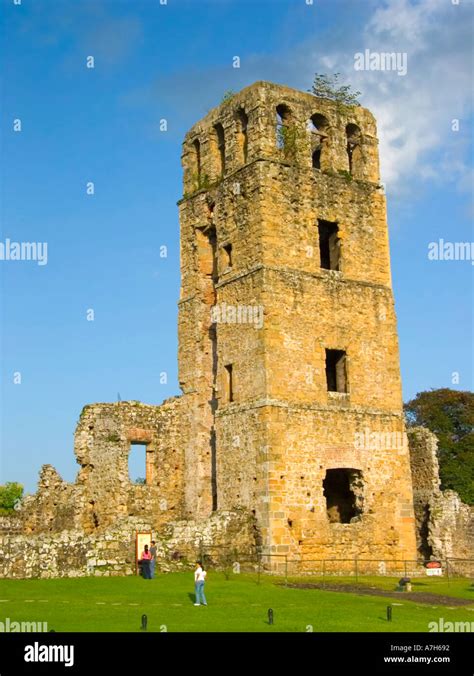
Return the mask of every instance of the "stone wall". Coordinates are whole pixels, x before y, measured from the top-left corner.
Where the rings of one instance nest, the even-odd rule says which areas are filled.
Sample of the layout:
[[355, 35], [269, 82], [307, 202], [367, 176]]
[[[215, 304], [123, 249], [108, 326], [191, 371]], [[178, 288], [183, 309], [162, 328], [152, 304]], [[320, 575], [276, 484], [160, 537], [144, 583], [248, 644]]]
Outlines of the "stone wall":
[[419, 555], [426, 559], [431, 557], [444, 559], [451, 558], [470, 559], [474, 561], [474, 508], [463, 503], [457, 493], [451, 490], [440, 491], [439, 465], [437, 454], [438, 441], [436, 436], [424, 427], [408, 429], [413, 485], [415, 512], [417, 527], [417, 542]]
[[[245, 552], [261, 546], [266, 552], [295, 559], [365, 558], [410, 560], [416, 558], [415, 509], [419, 552], [462, 557], [470, 551], [470, 513], [453, 494], [439, 492], [435, 446], [425, 431], [412, 433], [411, 459], [406, 443], [362, 447], [357, 440], [363, 434], [405, 439], [396, 318], [392, 291], [385, 197], [379, 178], [377, 130], [373, 114], [361, 107], [345, 106], [279, 85], [259, 81], [212, 110], [187, 133], [183, 144], [184, 196], [180, 202], [181, 278], [178, 330], [179, 381], [183, 394], [156, 406], [136, 402], [100, 403], [84, 407], [75, 434], [75, 454], [80, 468], [75, 483], [65, 482], [51, 465], [42, 467], [37, 493], [25, 499], [13, 522], [0, 527], [3, 574], [17, 577], [98, 574], [128, 574], [134, 571], [133, 533], [138, 527], [152, 530], [159, 545], [159, 558], [166, 567], [194, 557], [198, 541], [204, 540], [208, 548], [233, 547]], [[133, 444], [146, 445], [145, 485], [138, 485], [129, 478], [128, 459]], [[235, 321], [215, 316], [225, 308], [252, 308], [253, 320]], [[337, 374], [329, 366], [338, 354]]]
[[20, 518], [13, 514], [14, 515], [0, 515], [0, 534], [4, 533], [7, 534], [17, 533], [21, 532], [23, 528], [23, 524]]
[[[194, 398], [193, 420], [200, 420], [184, 464], [195, 467], [193, 492], [204, 497], [198, 504], [204, 514], [212, 499], [221, 510], [245, 507], [255, 512], [266, 547], [274, 553], [318, 557], [368, 555], [375, 557], [414, 558], [416, 549], [413, 506], [408, 449], [389, 446], [379, 453], [359, 452], [354, 441], [360, 431], [404, 433], [397, 328], [392, 293], [385, 199], [379, 180], [377, 129], [373, 115], [362, 107], [342, 106], [281, 85], [257, 82], [214, 109], [192, 127], [183, 142], [184, 197], [180, 203], [182, 281], [179, 320], [179, 372], [182, 389]], [[363, 509], [359, 520], [348, 523], [330, 523], [323, 484], [328, 470], [357, 471], [362, 478]], [[328, 387], [326, 365], [328, 349], [345, 352], [346, 390], [335, 392]], [[337, 226], [338, 269], [327, 269], [322, 262], [320, 222]], [[255, 307], [262, 310], [262, 323], [211, 321], [211, 311], [222, 308]], [[313, 152], [320, 147], [319, 166], [315, 166]]]
[[41, 533], [30, 535], [0, 535], [0, 578], [39, 578], [130, 575], [136, 574], [135, 531], [151, 531], [157, 546], [157, 572], [179, 571], [191, 567], [196, 559], [204, 553], [209, 563], [219, 565], [222, 558], [222, 552], [227, 553], [235, 550], [250, 557], [255, 555], [255, 522], [245, 511], [214, 513], [211, 518], [199, 521], [185, 520], [169, 524], [157, 533], [149, 521], [133, 517], [120, 520], [101, 534], [88, 534], [81, 530], [71, 529], [52, 534]]
[[[114, 404], [95, 404], [84, 407], [75, 434], [75, 454], [80, 467], [75, 484], [64, 482], [54, 468], [48, 465], [41, 470], [37, 494], [25, 499], [19, 514], [27, 533], [49, 532], [54, 533], [66, 530], [82, 530], [86, 533], [103, 532], [119, 519], [129, 517], [147, 517], [157, 526], [184, 517], [184, 463], [183, 450], [188, 429], [185, 414], [181, 418], [182, 400], [174, 397], [158, 407], [137, 402], [121, 402]], [[129, 476], [128, 460], [131, 447], [134, 443], [146, 445], [146, 484], [136, 485]]]
[[429, 529], [429, 539], [435, 556], [442, 558], [452, 558], [469, 559], [474, 563], [474, 508], [463, 503], [458, 494], [451, 490], [435, 492], [430, 503], [430, 511], [431, 515]]
[[52, 465], [44, 465], [41, 469], [38, 484], [38, 490], [34, 495], [26, 497], [22, 502], [18, 515], [21, 520], [23, 530], [27, 533], [44, 532], [55, 533], [71, 529], [78, 528], [81, 520], [80, 516], [84, 504], [82, 487], [77, 484], [72, 484], [65, 482]]

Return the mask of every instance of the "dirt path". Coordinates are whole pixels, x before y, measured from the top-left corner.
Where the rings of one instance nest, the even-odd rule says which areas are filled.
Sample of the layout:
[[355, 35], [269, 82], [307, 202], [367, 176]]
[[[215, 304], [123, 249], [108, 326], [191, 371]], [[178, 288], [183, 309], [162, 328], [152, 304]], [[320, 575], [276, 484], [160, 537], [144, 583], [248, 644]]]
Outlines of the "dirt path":
[[377, 588], [360, 585], [345, 584], [317, 583], [289, 583], [287, 586], [291, 588], [304, 589], [317, 589], [325, 591], [352, 593], [360, 595], [379, 596], [393, 598], [401, 601], [406, 600], [432, 605], [457, 606], [464, 606], [474, 604], [474, 599], [467, 599], [441, 595], [424, 592], [399, 592], [384, 590]]

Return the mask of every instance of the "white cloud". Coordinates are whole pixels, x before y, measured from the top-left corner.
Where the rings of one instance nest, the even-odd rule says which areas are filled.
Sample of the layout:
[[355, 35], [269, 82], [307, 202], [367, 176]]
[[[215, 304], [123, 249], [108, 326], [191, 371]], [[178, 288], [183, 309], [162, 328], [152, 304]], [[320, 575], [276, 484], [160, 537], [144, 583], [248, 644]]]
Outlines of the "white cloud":
[[[472, 42], [467, 14], [469, 9], [441, 0], [425, 0], [415, 3], [404, 0], [390, 0], [375, 11], [365, 28], [362, 49], [383, 52], [407, 52], [408, 71], [406, 76], [400, 77], [394, 72], [366, 71], [353, 74], [346, 70], [348, 79], [364, 92], [363, 102], [374, 114], [378, 123], [382, 179], [394, 190], [406, 188], [415, 178], [442, 178], [463, 185], [469, 170], [463, 157], [467, 148], [466, 118], [472, 111], [472, 70], [470, 70]], [[463, 118], [460, 132], [452, 132], [451, 125], [452, 118]], [[447, 175], [446, 166], [452, 169]]]
[[[471, 176], [467, 154], [469, 142], [468, 124], [472, 109], [473, 76], [472, 66], [471, 8], [466, 1], [454, 6], [450, 0], [386, 0], [377, 3], [373, 12], [365, 21], [365, 25], [358, 25], [356, 18], [352, 27], [339, 27], [340, 40], [325, 39], [319, 41], [317, 49], [304, 43], [292, 57], [293, 67], [289, 83], [297, 77], [298, 82], [305, 81], [315, 72], [341, 72], [341, 79], [363, 93], [361, 103], [373, 113], [377, 121], [382, 179], [391, 193], [409, 191], [417, 180], [444, 181], [454, 183], [461, 189], [469, 189]], [[407, 75], [399, 76], [396, 72], [354, 71], [354, 55], [367, 49], [374, 52], [399, 52], [407, 54]], [[452, 132], [451, 123], [454, 118], [460, 119], [460, 132]]]
[[446, 9], [447, 0], [425, 0], [415, 3], [405, 0], [386, 0], [383, 7], [377, 8], [367, 26], [367, 34], [373, 32], [378, 35], [384, 35], [391, 40], [400, 41], [411, 44], [413, 49], [420, 48], [426, 44], [426, 27], [436, 14]]
[[[217, 103], [228, 88], [236, 90], [261, 79], [278, 82], [306, 90], [310, 86], [315, 72], [341, 73], [341, 80], [364, 93], [360, 102], [372, 111], [377, 120], [380, 145], [381, 176], [391, 193], [409, 191], [417, 180], [449, 181], [464, 189], [469, 183], [469, 171], [466, 156], [468, 144], [468, 118], [472, 111], [472, 78], [471, 59], [472, 39], [470, 31], [471, 9], [464, 0], [454, 6], [449, 0], [376, 0], [373, 11], [362, 19], [356, 13], [339, 17], [340, 21], [331, 31], [321, 33], [315, 22], [315, 36], [276, 54], [246, 54], [243, 69], [233, 69], [227, 64], [204, 70], [187, 68], [159, 78], [153, 88], [155, 95], [173, 116], [175, 129], [179, 133]], [[366, 50], [381, 52], [407, 52], [408, 68], [406, 76], [399, 76], [396, 72], [354, 71], [354, 54]], [[149, 91], [128, 92], [129, 104], [136, 98], [144, 105]], [[451, 120], [460, 118], [461, 128], [458, 133], [451, 130]], [[299, 14], [295, 12], [294, 31], [298, 30]]]

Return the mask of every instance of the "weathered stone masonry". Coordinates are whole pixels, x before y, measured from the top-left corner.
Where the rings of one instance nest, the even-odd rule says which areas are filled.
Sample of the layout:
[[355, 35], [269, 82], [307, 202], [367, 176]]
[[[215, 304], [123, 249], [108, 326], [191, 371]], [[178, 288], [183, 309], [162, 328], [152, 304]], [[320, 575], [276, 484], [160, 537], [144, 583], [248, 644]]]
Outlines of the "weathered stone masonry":
[[[415, 558], [415, 530], [408, 449], [355, 452], [355, 434], [365, 429], [404, 432], [396, 325], [391, 288], [385, 201], [379, 182], [376, 130], [373, 116], [361, 107], [339, 108], [333, 103], [283, 87], [258, 82], [209, 114], [187, 133], [183, 155], [185, 196], [180, 205], [182, 280], [179, 326], [179, 370], [183, 392], [192, 394], [200, 432], [193, 436], [187, 456], [197, 469], [195, 490], [204, 511], [214, 502], [222, 509], [244, 506], [254, 511], [265, 545], [273, 552], [303, 557], [355, 556]], [[348, 523], [329, 522], [324, 484], [329, 471], [341, 470], [336, 492], [351, 492], [343, 486], [350, 472], [358, 471], [363, 484], [363, 510]], [[211, 306], [262, 306], [264, 315], [263, 327], [222, 322], [211, 326]], [[340, 356], [345, 385], [328, 391], [327, 373], [328, 350]], [[338, 257], [337, 264], [323, 266], [322, 239], [331, 228], [338, 233], [328, 244], [329, 256]], [[349, 155], [349, 129], [357, 131], [357, 142]], [[275, 113], [279, 112], [283, 143], [280, 149]], [[242, 144], [242, 116], [238, 111], [245, 111], [245, 138]], [[228, 380], [232, 377], [232, 401], [228, 395]], [[215, 437], [214, 448], [209, 445], [210, 431]], [[319, 151], [315, 168], [314, 147]]]
[[[152, 530], [158, 542], [161, 565], [166, 569], [192, 558], [203, 540], [207, 547], [231, 547], [252, 553], [258, 548], [298, 560], [329, 558], [416, 559], [417, 549], [412, 479], [421, 476], [405, 445], [376, 450], [357, 447], [355, 440], [363, 431], [404, 436], [397, 330], [391, 283], [385, 199], [380, 183], [375, 119], [365, 108], [343, 106], [286, 87], [258, 81], [213, 110], [187, 133], [183, 144], [184, 196], [180, 201], [181, 283], [178, 329], [179, 382], [183, 394], [154, 407], [133, 401], [85, 406], [75, 434], [75, 452], [80, 468], [75, 484], [65, 483], [50, 465], [42, 469], [38, 493], [26, 499], [16, 521], [16, 533], [0, 534], [0, 574], [17, 576], [133, 573], [134, 567], [133, 531], [138, 528]], [[147, 444], [146, 485], [131, 484], [128, 474], [128, 454], [133, 443]], [[415, 486], [417, 529], [425, 527], [421, 494]], [[62, 553], [71, 546], [77, 554], [69, 564]], [[431, 553], [440, 549], [433, 531]], [[417, 444], [418, 458], [426, 452], [426, 445]], [[28, 542], [33, 555], [24, 563]]]
[[[439, 468], [437, 454], [437, 437], [424, 427], [409, 430], [412, 472], [414, 484], [414, 501], [417, 524], [417, 535], [418, 551], [423, 558], [458, 559], [474, 559], [474, 507], [463, 504], [458, 494], [452, 490], [440, 491]], [[462, 570], [462, 564], [454, 565], [455, 569]]]

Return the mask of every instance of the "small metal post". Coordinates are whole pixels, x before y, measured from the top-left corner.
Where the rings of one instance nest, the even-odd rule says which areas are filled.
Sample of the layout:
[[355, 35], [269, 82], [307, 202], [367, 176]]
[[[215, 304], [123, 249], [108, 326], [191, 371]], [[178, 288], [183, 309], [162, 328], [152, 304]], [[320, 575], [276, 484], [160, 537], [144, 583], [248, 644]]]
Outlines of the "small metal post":
[[145, 614], [143, 614], [141, 618], [141, 631], [146, 631], [147, 629], [147, 615]]
[[273, 625], [274, 624], [273, 609], [269, 608], [271, 609], [268, 609], [268, 621], [269, 625]]
[[392, 621], [392, 607], [393, 606], [389, 605], [387, 607], [387, 621]]

